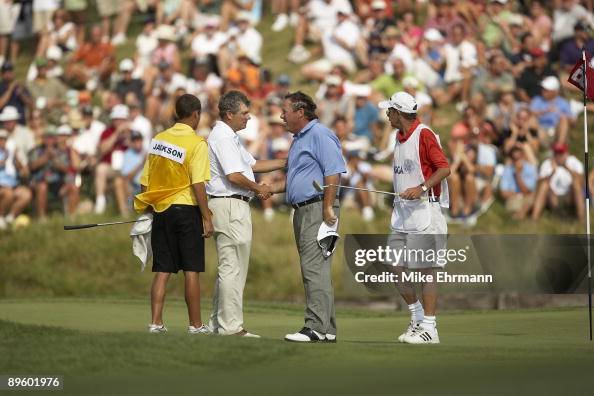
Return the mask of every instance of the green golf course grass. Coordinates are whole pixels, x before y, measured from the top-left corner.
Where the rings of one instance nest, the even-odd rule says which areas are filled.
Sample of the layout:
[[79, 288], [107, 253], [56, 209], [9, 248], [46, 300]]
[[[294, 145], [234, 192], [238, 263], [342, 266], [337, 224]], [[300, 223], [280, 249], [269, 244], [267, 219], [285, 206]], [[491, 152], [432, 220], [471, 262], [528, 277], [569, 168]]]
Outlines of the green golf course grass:
[[[337, 312], [339, 331], [337, 344], [296, 344], [282, 341], [284, 334], [298, 330], [302, 324], [302, 309], [300, 305], [258, 303], [248, 305], [245, 310], [246, 329], [262, 335], [262, 340], [219, 336], [189, 336], [185, 331], [187, 319], [184, 302], [176, 298], [167, 302], [164, 320], [170, 332], [161, 336], [145, 333], [149, 318], [148, 301], [105, 299], [57, 299], [35, 300], [0, 300], [0, 374], [64, 375], [64, 389], [60, 394], [86, 395], [151, 394], [252, 394], [256, 395], [297, 394], [375, 395], [394, 394], [592, 394], [593, 386], [587, 388], [594, 366], [594, 345], [587, 340], [587, 311], [583, 309], [465, 312], [444, 313], [439, 316], [440, 345], [407, 345], [398, 343], [396, 339], [408, 322], [407, 313], [353, 308], [339, 308]], [[211, 311], [206, 303], [202, 310], [205, 319]]]

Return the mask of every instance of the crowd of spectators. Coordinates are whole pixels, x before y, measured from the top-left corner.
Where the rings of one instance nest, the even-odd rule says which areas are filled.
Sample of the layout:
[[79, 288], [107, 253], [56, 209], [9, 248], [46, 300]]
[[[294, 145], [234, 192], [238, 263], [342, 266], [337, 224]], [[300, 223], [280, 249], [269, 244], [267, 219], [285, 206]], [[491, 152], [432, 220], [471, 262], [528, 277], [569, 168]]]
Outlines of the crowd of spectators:
[[[396, 139], [385, 114], [377, 109], [378, 102], [403, 89], [417, 99], [420, 119], [438, 133], [451, 162], [449, 220], [470, 226], [499, 198], [512, 217], [538, 219], [545, 210], [584, 218], [584, 165], [568, 151], [572, 136], [578, 136], [576, 118], [583, 109], [576, 89], [565, 80], [584, 49], [594, 54], [592, 1], [425, 0], [145, 0], [0, 0], [0, 229], [5, 229], [24, 211], [44, 220], [50, 210], [61, 209], [68, 215], [88, 212], [103, 213], [112, 201], [121, 215], [129, 215], [131, 196], [139, 190], [139, 176], [152, 136], [175, 121], [173, 102], [186, 92], [198, 96], [204, 108], [198, 133], [207, 137], [217, 117], [217, 99], [230, 88], [244, 91], [252, 101], [250, 122], [239, 137], [257, 159], [286, 157], [291, 141], [279, 116], [283, 96], [297, 87], [314, 87], [320, 120], [333, 128], [342, 143], [348, 170], [342, 182], [353, 187], [373, 188], [391, 180], [391, 156]], [[298, 78], [272, 73], [263, 57], [262, 15], [272, 12], [272, 32], [289, 32], [287, 50], [275, 55], [299, 66]], [[376, 208], [387, 204], [380, 196], [342, 190], [343, 205], [360, 209], [363, 220], [373, 220]], [[265, 219], [272, 219], [284, 200], [278, 196], [262, 203]], [[117, 46], [134, 46], [134, 51], [124, 58], [115, 56]], [[263, 177], [265, 183], [284, 177], [280, 171]], [[140, 34], [129, 36], [129, 23], [137, 24]], [[34, 62], [17, 70], [25, 58]], [[94, 7], [99, 19], [90, 18]]]

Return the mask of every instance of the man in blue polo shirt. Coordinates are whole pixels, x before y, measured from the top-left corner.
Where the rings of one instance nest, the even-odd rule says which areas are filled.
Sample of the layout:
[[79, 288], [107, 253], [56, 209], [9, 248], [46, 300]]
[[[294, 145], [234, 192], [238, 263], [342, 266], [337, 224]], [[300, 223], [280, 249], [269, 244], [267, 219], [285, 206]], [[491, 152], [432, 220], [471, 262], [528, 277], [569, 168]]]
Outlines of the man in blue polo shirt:
[[338, 222], [338, 210], [337, 187], [327, 187], [322, 194], [313, 187], [313, 181], [326, 185], [340, 185], [340, 173], [345, 173], [346, 169], [339, 140], [331, 130], [320, 123], [316, 114], [316, 105], [310, 97], [300, 91], [286, 95], [282, 108], [282, 117], [288, 131], [295, 135], [288, 155], [287, 174], [287, 181], [272, 187], [273, 192], [281, 192], [286, 190], [287, 200], [295, 210], [293, 225], [299, 256], [306, 296], [305, 325], [299, 332], [286, 335], [285, 340], [297, 342], [336, 341], [336, 326], [333, 290], [331, 276], [331, 257], [318, 243], [318, 233], [323, 221], [329, 229], [337, 230]]

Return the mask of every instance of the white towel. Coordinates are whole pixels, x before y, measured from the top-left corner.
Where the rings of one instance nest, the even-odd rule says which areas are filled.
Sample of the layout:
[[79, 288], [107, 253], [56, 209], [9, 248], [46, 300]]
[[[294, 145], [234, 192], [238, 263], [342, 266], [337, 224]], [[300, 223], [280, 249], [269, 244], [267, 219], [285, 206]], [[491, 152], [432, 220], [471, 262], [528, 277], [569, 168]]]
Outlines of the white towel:
[[132, 246], [133, 254], [141, 260], [141, 271], [143, 271], [147, 263], [152, 259], [151, 236], [153, 213], [147, 213], [141, 215], [134, 224], [130, 232], [130, 236], [132, 240]]

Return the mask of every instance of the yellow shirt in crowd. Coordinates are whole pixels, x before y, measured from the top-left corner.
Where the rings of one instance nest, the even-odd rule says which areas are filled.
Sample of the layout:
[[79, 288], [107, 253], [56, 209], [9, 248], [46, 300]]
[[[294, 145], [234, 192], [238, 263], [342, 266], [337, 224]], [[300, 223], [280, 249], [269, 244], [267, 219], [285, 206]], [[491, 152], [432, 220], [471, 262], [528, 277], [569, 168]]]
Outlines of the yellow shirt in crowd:
[[134, 205], [136, 212], [142, 212], [150, 205], [157, 212], [162, 212], [174, 204], [190, 205], [197, 206], [198, 203], [192, 188], [192, 184], [201, 183], [210, 180], [210, 167], [207, 142], [204, 138], [197, 136], [190, 126], [177, 122], [174, 126], [158, 134], [152, 139], [147, 160], [144, 165], [140, 181], [142, 185], [146, 187], [145, 191], [135, 196]]

